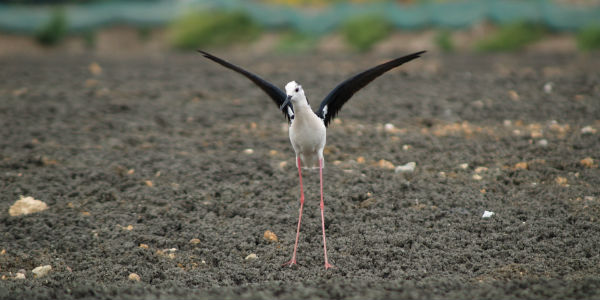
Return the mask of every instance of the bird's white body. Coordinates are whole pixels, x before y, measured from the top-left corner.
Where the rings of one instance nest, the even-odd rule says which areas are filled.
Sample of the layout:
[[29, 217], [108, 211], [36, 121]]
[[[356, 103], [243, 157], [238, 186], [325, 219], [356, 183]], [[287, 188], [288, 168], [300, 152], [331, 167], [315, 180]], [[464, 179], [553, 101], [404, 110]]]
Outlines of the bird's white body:
[[291, 143], [297, 157], [300, 157], [302, 168], [319, 168], [319, 161], [322, 160], [324, 166], [323, 152], [326, 142], [326, 128], [322, 119], [315, 114], [309, 105], [301, 86], [293, 81], [286, 85], [286, 91], [288, 95], [292, 95], [291, 99], [294, 109], [294, 117], [289, 128], [289, 135]]

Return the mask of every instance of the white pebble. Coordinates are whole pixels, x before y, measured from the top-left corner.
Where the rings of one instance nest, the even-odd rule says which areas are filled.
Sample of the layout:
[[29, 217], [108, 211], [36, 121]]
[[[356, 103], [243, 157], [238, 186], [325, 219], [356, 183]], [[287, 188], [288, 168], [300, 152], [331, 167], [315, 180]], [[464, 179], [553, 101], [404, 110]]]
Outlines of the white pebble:
[[546, 139], [542, 139], [537, 142], [539, 146], [544, 147], [548, 146], [548, 141]]
[[47, 204], [42, 201], [34, 199], [33, 197], [26, 197], [20, 196], [20, 199], [15, 202], [9, 209], [9, 214], [12, 216], [25, 215], [45, 210], [48, 208]]
[[32, 272], [33, 273], [35, 277], [42, 277], [48, 274], [52, 269], [53, 268], [49, 265], [43, 265], [45, 266], [40, 266], [33, 269]]
[[469, 164], [468, 163], [463, 163], [459, 165], [459, 168], [465, 170], [463, 169], [467, 169], [469, 166]]
[[414, 171], [416, 167], [416, 163], [414, 162], [410, 162], [404, 165], [398, 166], [395, 169], [395, 173], [405, 173], [412, 172]]
[[544, 92], [548, 94], [552, 92], [553, 88], [553, 83], [551, 82], [547, 82], [546, 84], [545, 82], [544, 88], [543, 86]]
[[384, 126], [384, 128], [385, 132], [392, 133], [395, 131], [395, 127], [394, 125], [390, 123], [386, 123]]
[[597, 130], [590, 126], [586, 126], [582, 128], [581, 131], [582, 134], [594, 134], [598, 131]]
[[138, 283], [141, 279], [139, 275], [135, 273], [131, 273], [128, 275], [128, 279], [132, 281], [138, 281]]
[[246, 256], [245, 260], [254, 260], [258, 258], [256, 254], [252, 253], [253, 254], [248, 254], [250, 255]]
[[250, 148], [246, 149], [243, 151], [244, 153], [249, 155], [254, 153], [254, 150]]
[[495, 214], [494, 212], [488, 211], [487, 210], [485, 211], [484, 212], [482, 216], [482, 218], [489, 218]]
[[473, 174], [472, 179], [477, 180], [477, 181], [482, 180], [482, 176], [478, 174]]
[[26, 277], [24, 273], [17, 273], [14, 278], [17, 279], [26, 279]]

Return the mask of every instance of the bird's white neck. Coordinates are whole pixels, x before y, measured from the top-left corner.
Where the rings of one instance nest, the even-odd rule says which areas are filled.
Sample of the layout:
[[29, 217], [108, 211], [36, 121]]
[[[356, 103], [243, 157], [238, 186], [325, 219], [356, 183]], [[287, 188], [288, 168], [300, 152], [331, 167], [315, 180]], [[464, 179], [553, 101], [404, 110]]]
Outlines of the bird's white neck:
[[295, 118], [302, 118], [310, 115], [314, 115], [314, 113], [312, 109], [306, 100], [307, 99], [303, 99], [300, 101], [295, 101], [297, 102], [293, 104], [295, 114]]

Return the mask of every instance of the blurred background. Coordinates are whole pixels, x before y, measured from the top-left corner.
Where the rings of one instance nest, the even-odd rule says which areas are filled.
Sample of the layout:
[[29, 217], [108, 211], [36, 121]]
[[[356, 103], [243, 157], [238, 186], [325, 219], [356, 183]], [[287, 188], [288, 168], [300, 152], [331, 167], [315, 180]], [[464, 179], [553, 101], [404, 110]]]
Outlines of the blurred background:
[[350, 1], [334, 0], [143, 0], [132, 1], [91, 0], [1, 0], [0, 5], [0, 55], [55, 52], [64, 53], [92, 53], [100, 55], [112, 55], [120, 53], [157, 55], [200, 48], [210, 49], [223, 48], [259, 53], [349, 52], [347, 53], [413, 51], [425, 49], [442, 52], [497, 52], [534, 51], [557, 52], [587, 52], [600, 49], [600, 0], [354, 0]]

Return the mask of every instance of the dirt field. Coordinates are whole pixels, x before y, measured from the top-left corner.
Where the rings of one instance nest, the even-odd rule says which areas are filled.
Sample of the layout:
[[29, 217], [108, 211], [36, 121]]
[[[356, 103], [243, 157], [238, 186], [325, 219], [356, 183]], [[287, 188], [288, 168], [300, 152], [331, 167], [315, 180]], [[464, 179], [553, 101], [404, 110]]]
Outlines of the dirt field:
[[[430, 54], [380, 78], [348, 102], [328, 131], [324, 192], [329, 258], [336, 268], [324, 271], [319, 212], [318, 172], [304, 172], [306, 199], [296, 268], [280, 267], [291, 257], [298, 214], [298, 180], [285, 120], [272, 102], [249, 81], [195, 54], [147, 58], [101, 58], [89, 56], [17, 56], [0, 59], [0, 299], [216, 298], [343, 299], [521, 298], [530, 299], [600, 298], [600, 82], [600, 56], [591, 54], [444, 55]], [[246, 56], [230, 53], [217, 53], [254, 71], [281, 86], [294, 79], [303, 84], [313, 108], [341, 79], [393, 56]], [[48, 203], [46, 211], [22, 216], [9, 216], [9, 208], [22, 194]], [[416, 162], [413, 173], [395, 173], [392, 167]], [[45, 277], [34, 276], [32, 269], [48, 264], [53, 268]], [[268, 241], [262, 236], [267, 229], [275, 233], [279, 241]], [[490, 218], [481, 218], [485, 210], [496, 213]]]

